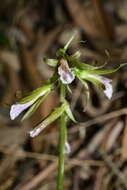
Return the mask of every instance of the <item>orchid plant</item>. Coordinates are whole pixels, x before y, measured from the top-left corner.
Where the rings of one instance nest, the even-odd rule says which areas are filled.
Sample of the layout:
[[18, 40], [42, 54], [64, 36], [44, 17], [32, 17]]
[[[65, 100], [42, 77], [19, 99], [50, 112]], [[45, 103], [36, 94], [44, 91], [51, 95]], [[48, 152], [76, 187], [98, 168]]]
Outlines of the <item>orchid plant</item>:
[[103, 69], [104, 65], [100, 66], [93, 66], [80, 61], [79, 59], [81, 55], [80, 56], [80, 51], [76, 51], [74, 54], [70, 55], [67, 52], [68, 49], [74, 38], [73, 35], [63, 48], [58, 49], [56, 53], [57, 59], [45, 59], [45, 63], [49, 65], [54, 68], [54, 72], [52, 76], [46, 83], [46, 84], [37, 89], [32, 92], [27, 96], [11, 106], [10, 112], [10, 116], [12, 120], [19, 116], [22, 112], [26, 110], [25, 114], [22, 118], [22, 121], [30, 117], [50, 93], [58, 87], [60, 90], [60, 106], [56, 108], [45, 118], [35, 128], [29, 132], [30, 137], [34, 137], [38, 135], [50, 124], [54, 121], [60, 118], [60, 122], [59, 145], [59, 164], [58, 171], [57, 186], [57, 190], [63, 190], [64, 172], [64, 153], [70, 153], [71, 149], [67, 140], [67, 122], [70, 118], [73, 122], [77, 122], [76, 121], [71, 111], [69, 103], [66, 98], [66, 93], [68, 89], [70, 91], [69, 85], [77, 78], [82, 84], [87, 91], [87, 98], [89, 98], [89, 89], [88, 82], [92, 83], [96, 86], [102, 91], [103, 91], [107, 98], [111, 99], [113, 93], [112, 80], [102, 76], [111, 73], [115, 72], [123, 66], [124, 64], [119, 65], [117, 68], [109, 69]]

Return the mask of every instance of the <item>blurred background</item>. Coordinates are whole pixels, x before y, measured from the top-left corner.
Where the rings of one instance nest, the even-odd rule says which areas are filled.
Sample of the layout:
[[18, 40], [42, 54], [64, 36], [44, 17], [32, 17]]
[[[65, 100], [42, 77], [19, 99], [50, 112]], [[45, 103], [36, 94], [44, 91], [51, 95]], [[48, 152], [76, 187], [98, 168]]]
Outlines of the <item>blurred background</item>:
[[[43, 62], [43, 57], [56, 58], [55, 54], [57, 49], [63, 46], [76, 30], [76, 41], [69, 50], [71, 54], [78, 50], [82, 53], [81, 60], [88, 64], [99, 65], [106, 63], [106, 67], [114, 67], [122, 63], [127, 63], [127, 0], [121, 0], [47, 0], [0, 0], [0, 11], [0, 190], [55, 190], [57, 170], [58, 141], [59, 127], [58, 121], [54, 123], [38, 136], [35, 138], [29, 138], [28, 131], [30, 130], [55, 107], [59, 104], [58, 91], [49, 95], [32, 117], [21, 124], [20, 117], [14, 121], [11, 121], [9, 114], [10, 105], [44, 83], [52, 74], [52, 69]], [[91, 97], [89, 102], [86, 107], [85, 91], [80, 83], [77, 80], [71, 87], [73, 93], [67, 96], [76, 119], [78, 121], [77, 125], [71, 122], [68, 123], [68, 140], [72, 150], [70, 154], [66, 155], [65, 172], [65, 179], [64, 190], [127, 190], [127, 67], [123, 67], [118, 72], [108, 76], [113, 80], [113, 86], [114, 92], [113, 97], [110, 101], [91, 84], [90, 89]], [[79, 43], [82, 39], [86, 43]]]

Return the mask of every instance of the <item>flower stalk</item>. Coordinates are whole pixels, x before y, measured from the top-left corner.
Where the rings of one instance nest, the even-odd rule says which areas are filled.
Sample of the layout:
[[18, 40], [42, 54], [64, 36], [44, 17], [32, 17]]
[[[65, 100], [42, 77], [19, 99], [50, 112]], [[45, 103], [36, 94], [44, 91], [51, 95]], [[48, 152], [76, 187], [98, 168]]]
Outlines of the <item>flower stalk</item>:
[[[60, 125], [59, 140], [59, 152], [58, 169], [57, 184], [57, 188], [55, 189], [59, 190], [63, 190], [64, 176], [64, 164], [65, 148], [66, 132], [66, 118], [65, 113], [63, 113], [60, 118]], [[60, 91], [60, 95], [61, 103], [64, 101], [65, 97], [65, 86], [61, 83]]]
[[60, 124], [59, 139], [59, 156], [58, 160], [59, 158], [58, 165], [58, 169], [57, 184], [57, 188], [55, 189], [59, 190], [63, 190], [64, 176], [64, 163], [65, 151], [65, 147], [66, 131], [66, 127], [65, 114], [62, 114], [60, 118]]

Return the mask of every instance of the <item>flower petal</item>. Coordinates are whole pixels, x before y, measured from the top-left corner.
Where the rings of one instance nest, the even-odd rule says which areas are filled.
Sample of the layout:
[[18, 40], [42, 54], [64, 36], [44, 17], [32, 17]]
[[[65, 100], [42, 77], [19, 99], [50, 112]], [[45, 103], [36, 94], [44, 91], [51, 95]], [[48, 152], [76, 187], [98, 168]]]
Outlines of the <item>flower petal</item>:
[[60, 80], [61, 80], [63, 84], [68, 84], [73, 83], [71, 82], [75, 79], [75, 75], [74, 74], [69, 67], [67, 61], [63, 59], [61, 59], [60, 64], [60, 66], [58, 68], [58, 73], [60, 76]]
[[101, 77], [101, 81], [102, 80], [105, 87], [105, 88], [104, 92], [106, 96], [110, 99], [112, 98], [113, 91], [112, 84], [111, 85], [112, 80], [104, 77]]
[[24, 104], [13, 104], [11, 107], [10, 114], [11, 120], [13, 120], [22, 112], [34, 103], [34, 100], [31, 101]]
[[40, 125], [36, 127], [33, 129], [33, 130], [29, 132], [30, 136], [30, 137], [34, 137], [38, 136], [43, 129], [45, 129], [46, 125]]
[[69, 141], [65, 141], [65, 153], [69, 154], [71, 151], [71, 147], [69, 143], [67, 142]]

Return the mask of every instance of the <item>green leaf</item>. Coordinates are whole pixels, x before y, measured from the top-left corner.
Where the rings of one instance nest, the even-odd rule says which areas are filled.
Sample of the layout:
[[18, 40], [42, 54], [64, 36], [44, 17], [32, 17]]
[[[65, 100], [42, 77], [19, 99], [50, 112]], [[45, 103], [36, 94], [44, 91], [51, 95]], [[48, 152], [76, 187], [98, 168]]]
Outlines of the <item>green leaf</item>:
[[29, 118], [37, 109], [39, 106], [44, 100], [47, 96], [48, 96], [49, 92], [47, 93], [43, 96], [38, 99], [28, 110], [24, 115], [22, 119], [21, 120], [21, 121], [25, 121], [24, 120]]
[[21, 104], [24, 104], [33, 100], [37, 99], [41, 96], [45, 95], [46, 93], [51, 91], [52, 85], [53, 84], [45, 84], [47, 85], [43, 85], [43, 86], [38, 88], [30, 93], [29, 95], [17, 102], [17, 103]]

